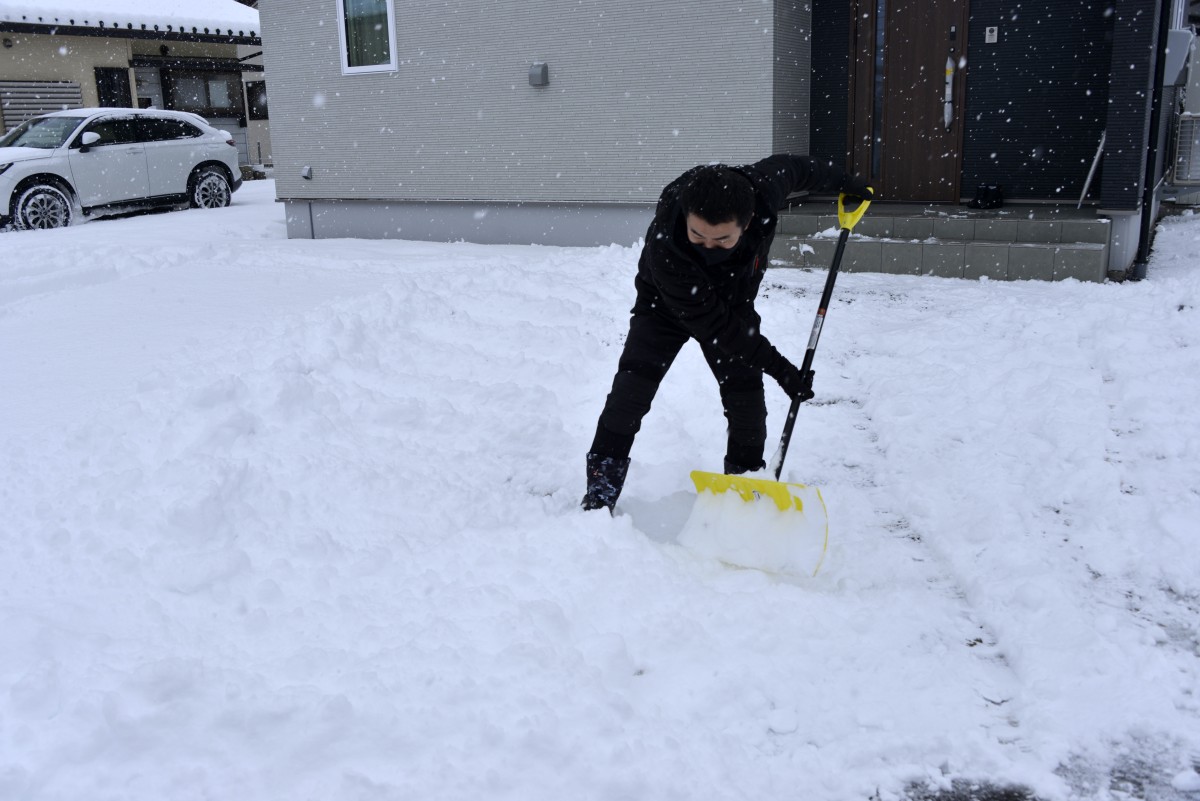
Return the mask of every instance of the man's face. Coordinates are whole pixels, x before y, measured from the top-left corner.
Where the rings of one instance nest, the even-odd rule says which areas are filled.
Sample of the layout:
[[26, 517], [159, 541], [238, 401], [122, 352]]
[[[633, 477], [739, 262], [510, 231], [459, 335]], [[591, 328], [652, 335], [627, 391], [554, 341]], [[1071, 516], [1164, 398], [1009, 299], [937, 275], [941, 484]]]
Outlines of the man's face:
[[685, 221], [688, 240], [694, 245], [708, 249], [732, 249], [737, 245], [744, 230], [733, 220], [715, 225], [707, 222], [696, 214], [688, 214]]

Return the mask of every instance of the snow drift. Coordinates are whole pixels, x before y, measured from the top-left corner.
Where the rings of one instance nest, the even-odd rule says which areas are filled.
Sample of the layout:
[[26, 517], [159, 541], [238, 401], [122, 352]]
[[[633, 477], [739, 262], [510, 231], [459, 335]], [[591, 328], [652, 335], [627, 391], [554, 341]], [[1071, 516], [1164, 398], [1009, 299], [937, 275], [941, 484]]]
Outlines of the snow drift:
[[[1200, 421], [1194, 406], [1200, 391], [1200, 220], [1179, 217], [1164, 224], [1148, 281], [1123, 285], [972, 282], [864, 274], [842, 276], [818, 356], [815, 400], [803, 408], [784, 479], [820, 485], [832, 520], [828, 555], [816, 579], [781, 581], [753, 570], [732, 570], [677, 541], [692, 502], [688, 470], [719, 468], [725, 438], [717, 391], [696, 349], [686, 347], [645, 422], [618, 517], [579, 512], [584, 454], [616, 363], [632, 294], [636, 247], [573, 249], [403, 242], [288, 241], [270, 183], [248, 183], [231, 208], [99, 221], [60, 231], [0, 234], [0, 654], [0, 797], [15, 799], [493, 799], [898, 798], [911, 787], [983, 781], [1024, 786], [1044, 799], [1184, 798], [1195, 792], [1200, 742]], [[776, 269], [764, 282], [764, 329], [786, 354], [801, 354], [823, 275]], [[786, 397], [768, 389], [773, 433], [786, 413]]]

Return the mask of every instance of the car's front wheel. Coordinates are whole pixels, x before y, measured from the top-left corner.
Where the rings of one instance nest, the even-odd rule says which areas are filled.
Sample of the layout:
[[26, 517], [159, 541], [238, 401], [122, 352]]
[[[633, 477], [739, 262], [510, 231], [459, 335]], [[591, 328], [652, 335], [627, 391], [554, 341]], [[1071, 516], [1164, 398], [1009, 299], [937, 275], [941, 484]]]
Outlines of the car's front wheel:
[[225, 175], [218, 167], [205, 167], [196, 172], [193, 178], [190, 194], [190, 205], [195, 208], [222, 208], [230, 205], [232, 192], [229, 181]]
[[14, 228], [22, 230], [49, 229], [70, 226], [73, 214], [73, 203], [66, 192], [55, 184], [47, 183], [33, 185], [20, 192], [11, 210]]

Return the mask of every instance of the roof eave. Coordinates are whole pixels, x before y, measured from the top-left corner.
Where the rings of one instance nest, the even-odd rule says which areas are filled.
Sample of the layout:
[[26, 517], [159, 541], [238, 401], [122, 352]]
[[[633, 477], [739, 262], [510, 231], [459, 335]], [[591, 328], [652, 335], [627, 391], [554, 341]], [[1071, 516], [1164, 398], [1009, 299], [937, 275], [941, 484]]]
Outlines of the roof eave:
[[35, 34], [41, 35], [130, 39], [144, 39], [258, 46], [262, 45], [261, 36], [255, 31], [221, 31], [197, 28], [184, 29], [169, 25], [165, 31], [156, 27], [148, 28], [144, 25], [135, 29], [129, 24], [119, 28], [116, 23], [111, 27], [32, 24], [7, 21], [0, 21], [0, 32]]

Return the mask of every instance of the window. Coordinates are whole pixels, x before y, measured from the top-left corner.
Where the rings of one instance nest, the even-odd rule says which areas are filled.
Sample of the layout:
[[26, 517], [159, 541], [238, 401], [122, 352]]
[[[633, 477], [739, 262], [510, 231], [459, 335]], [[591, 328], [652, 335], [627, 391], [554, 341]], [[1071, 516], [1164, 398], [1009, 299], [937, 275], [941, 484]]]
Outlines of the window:
[[249, 114], [249, 120], [269, 120], [266, 81], [253, 81], [245, 84]]
[[99, 105], [103, 107], [115, 107], [119, 108], [128, 107], [132, 98], [129, 69], [125, 68], [102, 68], [98, 67], [94, 70], [99, 101]]
[[163, 70], [165, 98], [168, 107], [175, 110], [192, 112], [205, 117], [239, 117], [244, 113], [241, 89], [241, 75], [235, 72], [185, 72], [173, 70]]
[[135, 124], [139, 141], [150, 142], [167, 141], [200, 137], [201, 131], [194, 126], [182, 120], [152, 117], [140, 117], [135, 119]]
[[394, 0], [337, 0], [338, 19], [341, 42], [343, 73], [388, 71], [396, 69], [394, 13]]
[[51, 149], [61, 146], [79, 125], [83, 121], [84, 117], [45, 117], [28, 121], [10, 131], [0, 139], [0, 147], [25, 147]]
[[138, 141], [134, 131], [133, 120], [129, 118], [115, 118], [109, 117], [95, 121], [84, 128], [80, 135], [72, 143], [71, 148], [78, 148], [82, 146], [82, 134], [90, 132], [98, 134], [100, 138], [92, 147], [100, 147], [108, 145], [130, 144]]

